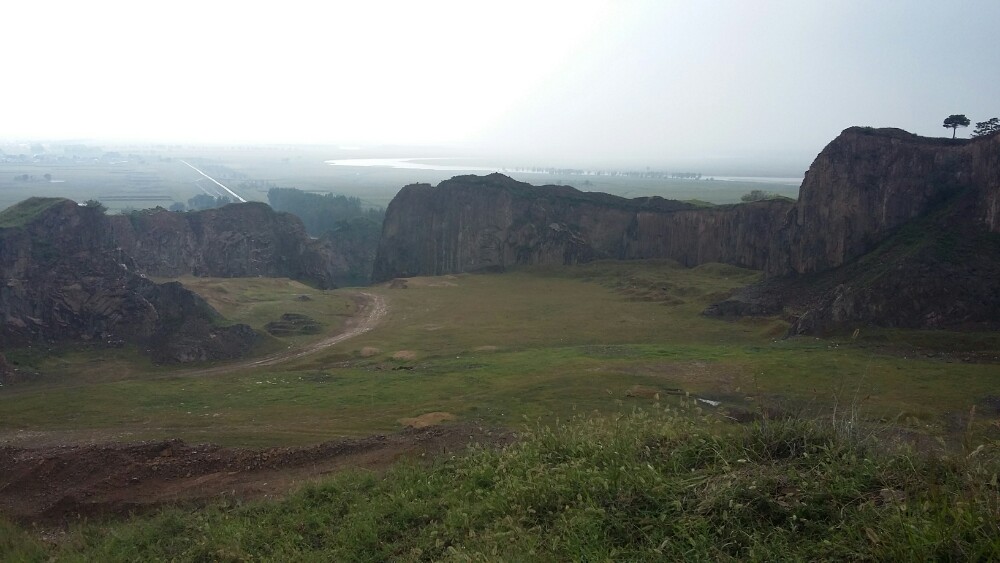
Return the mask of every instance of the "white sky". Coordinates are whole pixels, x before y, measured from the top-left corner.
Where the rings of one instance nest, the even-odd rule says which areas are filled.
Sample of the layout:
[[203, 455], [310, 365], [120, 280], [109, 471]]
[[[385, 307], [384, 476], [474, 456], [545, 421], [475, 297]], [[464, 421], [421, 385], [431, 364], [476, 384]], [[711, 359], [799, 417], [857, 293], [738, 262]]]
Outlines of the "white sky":
[[1000, 114], [999, 0], [877, 0], [701, 1], [443, 2], [429, 1], [278, 2], [53, 0], [4, 6], [0, 46], [4, 80], [0, 92], [0, 138], [82, 138], [169, 141], [435, 145], [542, 162], [660, 164], [695, 161], [808, 160], [841, 130], [852, 125], [896, 126], [925, 135], [949, 135], [940, 122], [951, 113], [965, 113], [974, 123]]

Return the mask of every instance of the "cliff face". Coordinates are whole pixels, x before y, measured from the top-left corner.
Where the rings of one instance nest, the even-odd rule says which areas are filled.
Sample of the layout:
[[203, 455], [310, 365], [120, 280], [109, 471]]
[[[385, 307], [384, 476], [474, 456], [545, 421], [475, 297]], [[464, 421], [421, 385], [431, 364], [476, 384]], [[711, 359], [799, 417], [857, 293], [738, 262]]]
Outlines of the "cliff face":
[[110, 217], [113, 241], [126, 253], [134, 258], [138, 267], [149, 275], [168, 277], [184, 275], [223, 277], [287, 277], [307, 282], [322, 288], [336, 287], [335, 281], [340, 273], [347, 271], [348, 265], [336, 256], [327, 242], [310, 239], [299, 219], [291, 214], [274, 212], [267, 204], [253, 202], [227, 205], [221, 208], [197, 212], [175, 213], [160, 208], [124, 216]]
[[968, 219], [994, 232], [1000, 232], [1000, 136], [970, 141], [924, 138], [896, 129], [875, 129], [855, 127], [844, 131], [819, 154], [806, 174], [797, 203], [785, 219], [773, 241], [765, 272], [771, 276], [819, 272], [840, 266], [872, 250], [904, 224], [925, 215], [966, 190], [974, 190], [976, 202]]
[[971, 140], [925, 139], [898, 129], [851, 128], [844, 131], [819, 154], [806, 174], [797, 203], [774, 201], [696, 209], [684, 203], [652, 198], [630, 200], [555, 186], [533, 187], [499, 175], [456, 177], [437, 186], [419, 185], [405, 187], [388, 207], [373, 281], [416, 275], [433, 275], [528, 264], [569, 264], [597, 259], [670, 258], [689, 266], [710, 262], [722, 262], [766, 271], [768, 282], [709, 309], [708, 314], [775, 314], [785, 307], [793, 318], [792, 333], [817, 333], [868, 325], [926, 328], [969, 326], [1000, 326], [1000, 160], [1000, 134]]
[[425, 184], [405, 186], [388, 206], [373, 275], [376, 282], [398, 277], [496, 269], [525, 264], [570, 264], [602, 259], [669, 258], [691, 265], [712, 260], [756, 268], [764, 267], [769, 249], [768, 242], [777, 218], [789, 210], [791, 203], [773, 201], [749, 205], [699, 209], [690, 204], [658, 198], [626, 199], [601, 193], [588, 193], [564, 186], [533, 187], [496, 173], [485, 177], [459, 176], [433, 187]]
[[198, 296], [177, 284], [156, 284], [141, 275], [134, 261], [116, 245], [107, 218], [99, 210], [81, 207], [71, 201], [32, 199], [5, 211], [0, 226], [0, 313], [0, 348], [59, 341], [92, 341], [114, 346], [127, 342], [137, 343], [160, 363], [237, 357], [249, 351], [257, 334], [245, 325], [215, 327], [218, 314]]

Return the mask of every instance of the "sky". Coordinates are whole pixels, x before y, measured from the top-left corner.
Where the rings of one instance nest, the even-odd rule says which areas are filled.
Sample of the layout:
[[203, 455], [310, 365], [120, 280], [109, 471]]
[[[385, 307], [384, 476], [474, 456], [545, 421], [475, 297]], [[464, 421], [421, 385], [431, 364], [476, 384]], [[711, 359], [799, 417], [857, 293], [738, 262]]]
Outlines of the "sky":
[[362, 147], [397, 145], [435, 147], [444, 156], [473, 154], [537, 165], [690, 167], [737, 172], [765, 163], [760, 172], [801, 171], [842, 129], [854, 125], [897, 127], [926, 136], [951, 136], [941, 123], [949, 114], [964, 113], [975, 123], [1000, 114], [1000, 43], [996, 36], [1000, 0], [788, 0], [532, 1], [284, 2], [53, 0], [6, 5], [0, 43], [5, 79], [0, 92], [0, 139], [78, 139], [223, 143], [318, 143]]

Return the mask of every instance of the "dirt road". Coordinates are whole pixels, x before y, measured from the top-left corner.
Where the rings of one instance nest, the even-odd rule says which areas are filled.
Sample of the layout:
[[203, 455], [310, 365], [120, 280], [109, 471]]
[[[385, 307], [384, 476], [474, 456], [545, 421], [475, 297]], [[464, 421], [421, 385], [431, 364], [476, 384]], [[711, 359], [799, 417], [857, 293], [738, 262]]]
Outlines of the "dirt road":
[[169, 377], [213, 375], [235, 372], [251, 368], [275, 365], [310, 355], [370, 331], [384, 318], [387, 312], [387, 303], [383, 296], [365, 292], [359, 292], [353, 296], [358, 307], [357, 313], [347, 321], [344, 329], [341, 333], [300, 348], [291, 349], [263, 357], [230, 363], [210, 368], [194, 369], [171, 372]]
[[[382, 470], [402, 458], [430, 456], [461, 451], [471, 443], [498, 445], [513, 440], [512, 434], [467, 423], [458, 423], [361, 438], [341, 439], [307, 447], [229, 448], [210, 444], [190, 445], [178, 440], [148, 442], [58, 443], [35, 439], [33, 447], [0, 444], [0, 515], [24, 522], [57, 527], [78, 516], [118, 515], [139, 512], [167, 504], [201, 502], [225, 498], [251, 499], [279, 497], [303, 485], [344, 469]], [[313, 354], [373, 329], [388, 313], [384, 297], [363, 292], [356, 294], [358, 313], [350, 319], [342, 332], [313, 344], [260, 358], [210, 368], [171, 372], [171, 378], [180, 375], [211, 375], [282, 363]]]

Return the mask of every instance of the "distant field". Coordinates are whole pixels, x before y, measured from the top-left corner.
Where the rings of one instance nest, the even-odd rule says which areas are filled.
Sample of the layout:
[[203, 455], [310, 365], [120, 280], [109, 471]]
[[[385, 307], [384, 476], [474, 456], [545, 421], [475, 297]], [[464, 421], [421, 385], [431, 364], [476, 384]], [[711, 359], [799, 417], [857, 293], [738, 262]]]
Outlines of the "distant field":
[[[61, 351], [48, 358], [28, 351], [8, 352], [8, 357], [43, 373], [42, 380], [0, 389], [0, 438], [17, 441], [182, 438], [188, 441], [246, 445], [306, 444], [341, 436], [391, 431], [401, 428], [400, 420], [438, 411], [493, 425], [521, 425], [525, 420], [565, 418], [579, 412], [617, 412], [686, 393], [716, 401], [729, 413], [769, 407], [824, 416], [859, 409], [864, 416], [898, 427], [900, 432], [952, 437], [968, 429], [993, 436], [998, 433], [997, 364], [966, 362], [980, 351], [998, 350], [997, 336], [865, 330], [857, 339], [781, 338], [787, 325], [779, 319], [716, 320], [699, 315], [704, 306], [754, 278], [754, 272], [716, 264], [687, 269], [665, 262], [602, 263], [566, 268], [530, 269], [495, 275], [467, 275], [410, 279], [406, 289], [371, 288], [389, 301], [389, 316], [375, 330], [325, 351], [287, 364], [216, 376], [188, 376], [179, 368], [154, 367], [131, 351]], [[186, 280], [232, 318], [258, 325], [296, 304], [335, 331], [348, 305], [341, 292], [291, 288], [285, 280]], [[308, 292], [313, 302], [288, 301], [300, 292]], [[279, 344], [299, 346], [294, 340], [278, 339]]]
[[[113, 212], [182, 203], [199, 194], [224, 195], [216, 186], [180, 161], [188, 160], [248, 200], [266, 201], [268, 185], [355, 196], [373, 207], [385, 207], [402, 186], [413, 183], [436, 183], [463, 172], [400, 169], [377, 167], [330, 166], [325, 160], [360, 156], [350, 151], [319, 147], [212, 147], [208, 146], [106, 147], [131, 156], [110, 162], [64, 163], [0, 163], [0, 210], [31, 196], [64, 197], [80, 202], [90, 199], [100, 200]], [[537, 185], [550, 184], [571, 185], [585, 191], [600, 191], [628, 197], [653, 196], [685, 200], [697, 199], [713, 203], [735, 203], [744, 194], [756, 188], [795, 198], [799, 187], [769, 183], [546, 174], [510, 173], [516, 179]], [[22, 175], [33, 177], [32, 181], [15, 180]]]

